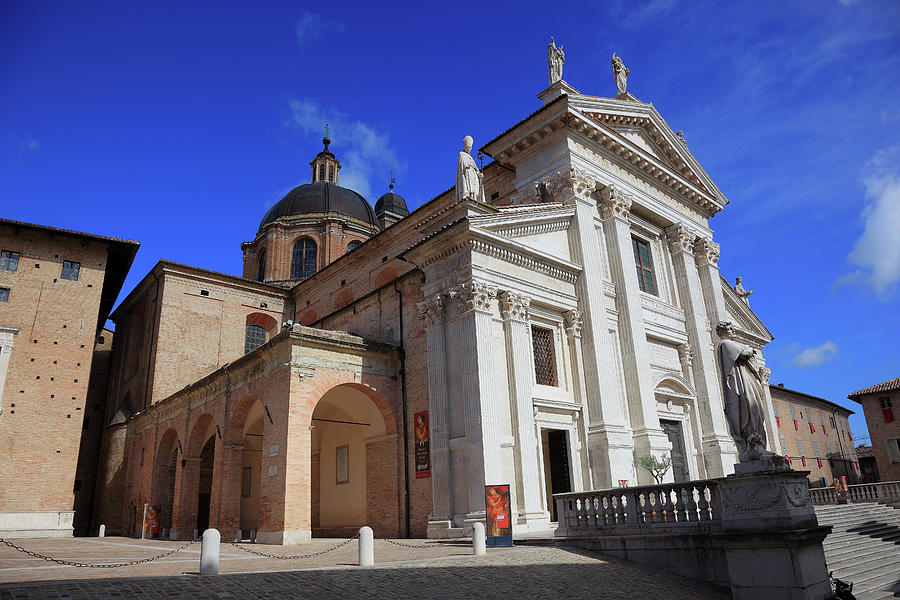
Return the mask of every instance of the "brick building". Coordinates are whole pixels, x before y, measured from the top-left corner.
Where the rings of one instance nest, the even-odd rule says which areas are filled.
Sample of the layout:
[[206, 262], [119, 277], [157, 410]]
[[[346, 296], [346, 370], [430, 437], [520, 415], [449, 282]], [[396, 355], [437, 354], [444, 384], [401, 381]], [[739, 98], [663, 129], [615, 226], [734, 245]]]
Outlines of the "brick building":
[[853, 412], [837, 404], [821, 398], [786, 388], [781, 384], [770, 386], [773, 408], [776, 416], [779, 445], [772, 449], [789, 458], [793, 469], [810, 471], [808, 478], [813, 487], [829, 486], [834, 479], [845, 475], [850, 483], [857, 483], [860, 476], [859, 467], [848, 419]]
[[91, 449], [100, 431], [104, 390], [88, 388], [97, 350], [108, 345], [102, 329], [138, 248], [137, 242], [0, 219], [0, 426], [0, 536], [45, 536], [72, 535], [74, 511], [81, 505], [89, 513], [90, 496], [98, 453]]
[[900, 401], [900, 378], [895, 378], [854, 392], [847, 397], [861, 404], [871, 439], [872, 451], [875, 457], [878, 475], [882, 481], [900, 481], [900, 422], [895, 417]]

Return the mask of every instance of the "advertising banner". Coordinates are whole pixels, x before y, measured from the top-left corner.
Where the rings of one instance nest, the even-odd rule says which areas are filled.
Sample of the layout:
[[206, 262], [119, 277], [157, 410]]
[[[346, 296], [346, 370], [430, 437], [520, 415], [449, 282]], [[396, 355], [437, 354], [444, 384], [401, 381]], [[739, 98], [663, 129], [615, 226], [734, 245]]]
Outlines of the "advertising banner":
[[146, 539], [159, 538], [160, 536], [159, 520], [161, 515], [161, 505], [144, 504], [144, 516], [142, 534], [142, 538]]
[[511, 515], [510, 510], [510, 487], [507, 483], [502, 485], [491, 485], [485, 486], [486, 513], [486, 546], [491, 547], [513, 547]]
[[430, 478], [430, 442], [429, 415], [428, 411], [415, 413], [414, 418], [415, 450], [415, 479]]

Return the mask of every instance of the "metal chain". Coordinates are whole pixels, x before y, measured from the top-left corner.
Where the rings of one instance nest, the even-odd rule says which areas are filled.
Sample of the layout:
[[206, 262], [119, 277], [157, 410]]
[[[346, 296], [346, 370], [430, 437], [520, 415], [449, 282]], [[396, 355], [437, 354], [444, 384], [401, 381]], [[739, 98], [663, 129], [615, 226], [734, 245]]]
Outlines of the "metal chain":
[[96, 564], [68, 561], [47, 556], [26, 549], [4, 539], [0, 537], [0, 543], [4, 544], [9, 547], [33, 557], [66, 566], [96, 568], [116, 568], [126, 566], [131, 566], [146, 563], [166, 557], [182, 550], [183, 550], [195, 542], [193, 540], [179, 547], [155, 556], [132, 561], [116, 563], [104, 563]]
[[330, 548], [321, 551], [303, 555], [282, 556], [269, 554], [250, 549], [236, 542], [229, 542], [234, 546], [249, 553], [257, 555], [262, 557], [283, 560], [293, 560], [313, 558], [323, 555], [338, 549], [348, 544], [353, 540], [358, 538], [358, 534]]
[[467, 536], [462, 536], [443, 540], [435, 540], [429, 543], [418, 545], [405, 543], [383, 537], [383, 541], [384, 541], [397, 546], [419, 549], [423, 548], [428, 549], [436, 549], [448, 544], [460, 541], [467, 538]]

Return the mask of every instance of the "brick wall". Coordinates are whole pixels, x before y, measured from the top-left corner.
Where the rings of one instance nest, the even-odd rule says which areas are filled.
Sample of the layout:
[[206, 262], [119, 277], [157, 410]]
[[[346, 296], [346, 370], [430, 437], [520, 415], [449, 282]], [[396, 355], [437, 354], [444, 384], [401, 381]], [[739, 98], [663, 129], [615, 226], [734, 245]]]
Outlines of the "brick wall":
[[[889, 439], [900, 439], [900, 393], [895, 392], [879, 393], [861, 398], [861, 402], [869, 432], [879, 474], [880, 481], [900, 481], [900, 462], [892, 458], [889, 452], [887, 444]], [[893, 421], [886, 421], [879, 399], [884, 397], [889, 398], [892, 405]]]

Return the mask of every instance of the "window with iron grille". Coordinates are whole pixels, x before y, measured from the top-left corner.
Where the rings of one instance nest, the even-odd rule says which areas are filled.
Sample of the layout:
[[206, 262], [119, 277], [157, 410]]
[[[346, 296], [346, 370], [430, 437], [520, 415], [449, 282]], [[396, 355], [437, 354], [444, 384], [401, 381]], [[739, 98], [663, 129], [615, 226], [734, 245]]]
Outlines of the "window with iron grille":
[[778, 407], [777, 403], [773, 402], [773, 406], [774, 416], [778, 417], [779, 416]]
[[0, 287], [0, 302], [9, 302], [10, 288]]
[[260, 325], [252, 324], [246, 325], [245, 336], [245, 354], [248, 353], [266, 343], [267, 339], [267, 330]]
[[265, 277], [266, 267], [266, 250], [264, 249], [260, 251], [258, 262], [258, 266], [257, 281], [264, 281]]
[[788, 454], [786, 443], [784, 436], [780, 436], [780, 440], [782, 452], [784, 456], [787, 456]]
[[792, 418], [792, 419], [796, 420], [797, 418], [796, 412], [794, 406], [790, 406], [790, 411]]
[[296, 243], [293, 248], [291, 266], [291, 279], [297, 279], [304, 280], [310, 277], [316, 272], [317, 252], [317, 247], [315, 242], [311, 239], [307, 238], [303, 238]]
[[80, 263], [76, 262], [68, 261], [64, 261], [63, 264], [61, 276], [62, 279], [77, 281], [79, 277]]
[[554, 338], [552, 330], [545, 328], [532, 326], [532, 334], [535, 374], [536, 378], [536, 383], [543, 385], [553, 386], [557, 385], [554, 354]]
[[20, 253], [11, 251], [4, 250], [0, 252], [0, 270], [17, 271], [17, 266], [19, 261]]
[[633, 249], [639, 286], [642, 292], [643, 291], [657, 296], [657, 289], [655, 280], [650, 246], [646, 241], [632, 237]]
[[820, 457], [820, 453], [818, 444], [816, 440], [813, 441], [814, 447], [815, 456], [818, 458]]
[[798, 438], [797, 440], [797, 444], [799, 452], [801, 456], [805, 456], [805, 453], [802, 440]]

